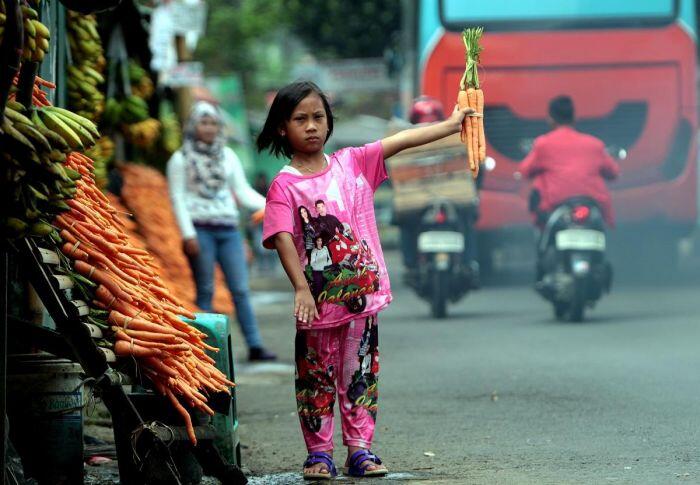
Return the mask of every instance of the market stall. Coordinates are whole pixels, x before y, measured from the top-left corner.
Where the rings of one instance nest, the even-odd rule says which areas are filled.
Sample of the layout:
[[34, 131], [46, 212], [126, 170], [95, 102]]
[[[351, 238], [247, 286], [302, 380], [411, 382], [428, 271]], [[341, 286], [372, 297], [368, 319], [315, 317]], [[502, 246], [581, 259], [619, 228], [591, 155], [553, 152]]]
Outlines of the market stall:
[[[100, 32], [95, 10], [114, 7], [118, 0], [95, 1], [63, 0], [68, 10], [58, 3], [21, 4], [14, 0], [0, 1], [0, 159], [0, 203], [3, 207], [0, 267], [4, 290], [0, 303], [4, 352], [0, 361], [2, 413], [9, 416], [9, 435], [27, 473], [42, 483], [82, 483], [82, 455], [68, 452], [73, 448], [82, 451], [82, 416], [86, 387], [103, 401], [111, 413], [121, 483], [190, 483], [184, 463], [197, 462], [200, 472], [218, 477], [223, 483], [244, 483], [234, 438], [235, 417], [233, 371], [225, 319], [194, 314], [190, 303], [171, 290], [160, 265], [130, 225], [116, 198], [104, 194], [110, 158], [152, 150], [152, 154], [174, 140], [163, 140], [163, 122], [150, 117], [155, 102], [147, 71], [123, 55], [124, 40], [120, 25], [107, 22], [108, 31]], [[158, 114], [167, 118], [163, 104], [155, 104]], [[7, 441], [3, 439], [2, 459], [5, 464]], [[101, 40], [110, 38], [106, 56]], [[224, 456], [216, 445], [226, 447]]]

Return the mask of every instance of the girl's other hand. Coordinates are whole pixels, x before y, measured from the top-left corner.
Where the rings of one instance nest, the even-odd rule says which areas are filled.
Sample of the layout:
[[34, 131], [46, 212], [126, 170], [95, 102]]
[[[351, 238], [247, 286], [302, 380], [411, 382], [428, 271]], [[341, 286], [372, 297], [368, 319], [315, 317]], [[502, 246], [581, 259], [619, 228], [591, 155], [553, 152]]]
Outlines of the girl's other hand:
[[294, 315], [299, 322], [310, 324], [313, 320], [318, 318], [319, 316], [314, 299], [309, 288], [304, 288], [295, 291], [295, 302]]
[[460, 132], [462, 127], [462, 123], [466, 115], [474, 113], [476, 111], [472, 108], [466, 107], [461, 109], [456, 105], [451, 115], [447, 120], [451, 125], [451, 127], [454, 133]]

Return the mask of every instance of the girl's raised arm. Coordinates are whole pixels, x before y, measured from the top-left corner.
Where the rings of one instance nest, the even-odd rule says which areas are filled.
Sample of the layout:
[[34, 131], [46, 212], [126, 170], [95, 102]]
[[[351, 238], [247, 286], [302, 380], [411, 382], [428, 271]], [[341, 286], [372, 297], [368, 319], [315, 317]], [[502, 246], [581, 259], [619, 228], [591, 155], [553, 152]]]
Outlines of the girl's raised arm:
[[460, 109], [455, 105], [455, 109], [449, 118], [443, 121], [429, 125], [404, 130], [381, 140], [384, 160], [406, 149], [426, 144], [456, 133], [460, 132], [462, 122], [465, 116], [474, 112], [473, 108], [464, 108]]

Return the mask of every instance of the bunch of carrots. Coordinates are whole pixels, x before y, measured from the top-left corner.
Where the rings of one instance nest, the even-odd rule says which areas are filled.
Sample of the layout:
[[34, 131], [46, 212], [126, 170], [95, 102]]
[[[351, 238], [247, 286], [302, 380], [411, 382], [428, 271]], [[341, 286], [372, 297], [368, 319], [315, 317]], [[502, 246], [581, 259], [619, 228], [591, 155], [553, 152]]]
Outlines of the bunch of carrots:
[[[82, 177], [76, 183], [75, 198], [65, 201], [71, 209], [57, 216], [53, 222], [60, 235], [54, 239], [82, 281], [89, 283], [93, 297], [89, 321], [99, 326], [111, 340], [115, 354], [120, 357], [134, 359], [141, 371], [150, 378], [156, 390], [166, 397], [181, 415], [193, 445], [197, 441], [189, 412], [180, 401], [211, 415], [215, 413], [207, 404], [207, 395], [222, 392], [230, 393], [230, 387], [235, 384], [214, 366], [215, 362], [205, 351], [219, 351], [204, 341], [206, 335], [183, 321], [180, 316], [191, 319], [196, 318], [163, 284], [152, 256], [145, 250], [135, 246], [125, 231], [125, 224], [95, 183], [93, 162], [88, 156], [72, 151], [66, 158], [65, 165], [80, 173]], [[37, 95], [35, 89], [35, 104], [46, 105], [49, 101]], [[38, 79], [38, 90], [44, 84]]]
[[462, 125], [461, 140], [466, 144], [469, 167], [475, 179], [479, 175], [480, 164], [484, 162], [486, 157], [486, 148], [483, 118], [484, 106], [484, 95], [479, 83], [478, 70], [482, 48], [480, 42], [483, 32], [483, 27], [464, 29], [462, 36], [465, 45], [466, 57], [466, 68], [460, 82], [460, 90], [458, 94], [458, 105], [460, 109], [468, 107], [474, 109], [475, 113], [464, 118]]
[[[125, 164], [121, 170], [124, 181], [121, 197], [128, 209], [135, 214], [139, 229], [152, 253], [165, 270], [161, 273], [169, 288], [184, 301], [194, 304], [195, 289], [189, 264], [182, 250], [182, 239], [169, 198], [167, 181], [163, 174], [153, 168], [136, 164]], [[218, 267], [215, 274], [215, 289], [213, 305], [217, 313], [230, 314], [234, 311], [230, 296], [226, 291], [223, 274]]]

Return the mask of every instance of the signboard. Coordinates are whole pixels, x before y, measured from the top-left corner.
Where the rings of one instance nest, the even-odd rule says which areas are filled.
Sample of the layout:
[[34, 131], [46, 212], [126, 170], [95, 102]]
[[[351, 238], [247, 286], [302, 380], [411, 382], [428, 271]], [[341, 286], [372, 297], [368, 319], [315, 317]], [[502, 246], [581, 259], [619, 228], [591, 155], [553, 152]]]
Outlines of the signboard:
[[182, 62], [161, 73], [160, 84], [176, 88], [184, 87], [199, 86], [203, 84], [203, 64], [200, 62]]
[[389, 78], [386, 63], [383, 58], [369, 58], [365, 59], [352, 59], [315, 63], [301, 63], [295, 69], [293, 74], [295, 78], [301, 78], [315, 80], [324, 91], [333, 92], [371, 92], [395, 90], [397, 86], [396, 81]]

